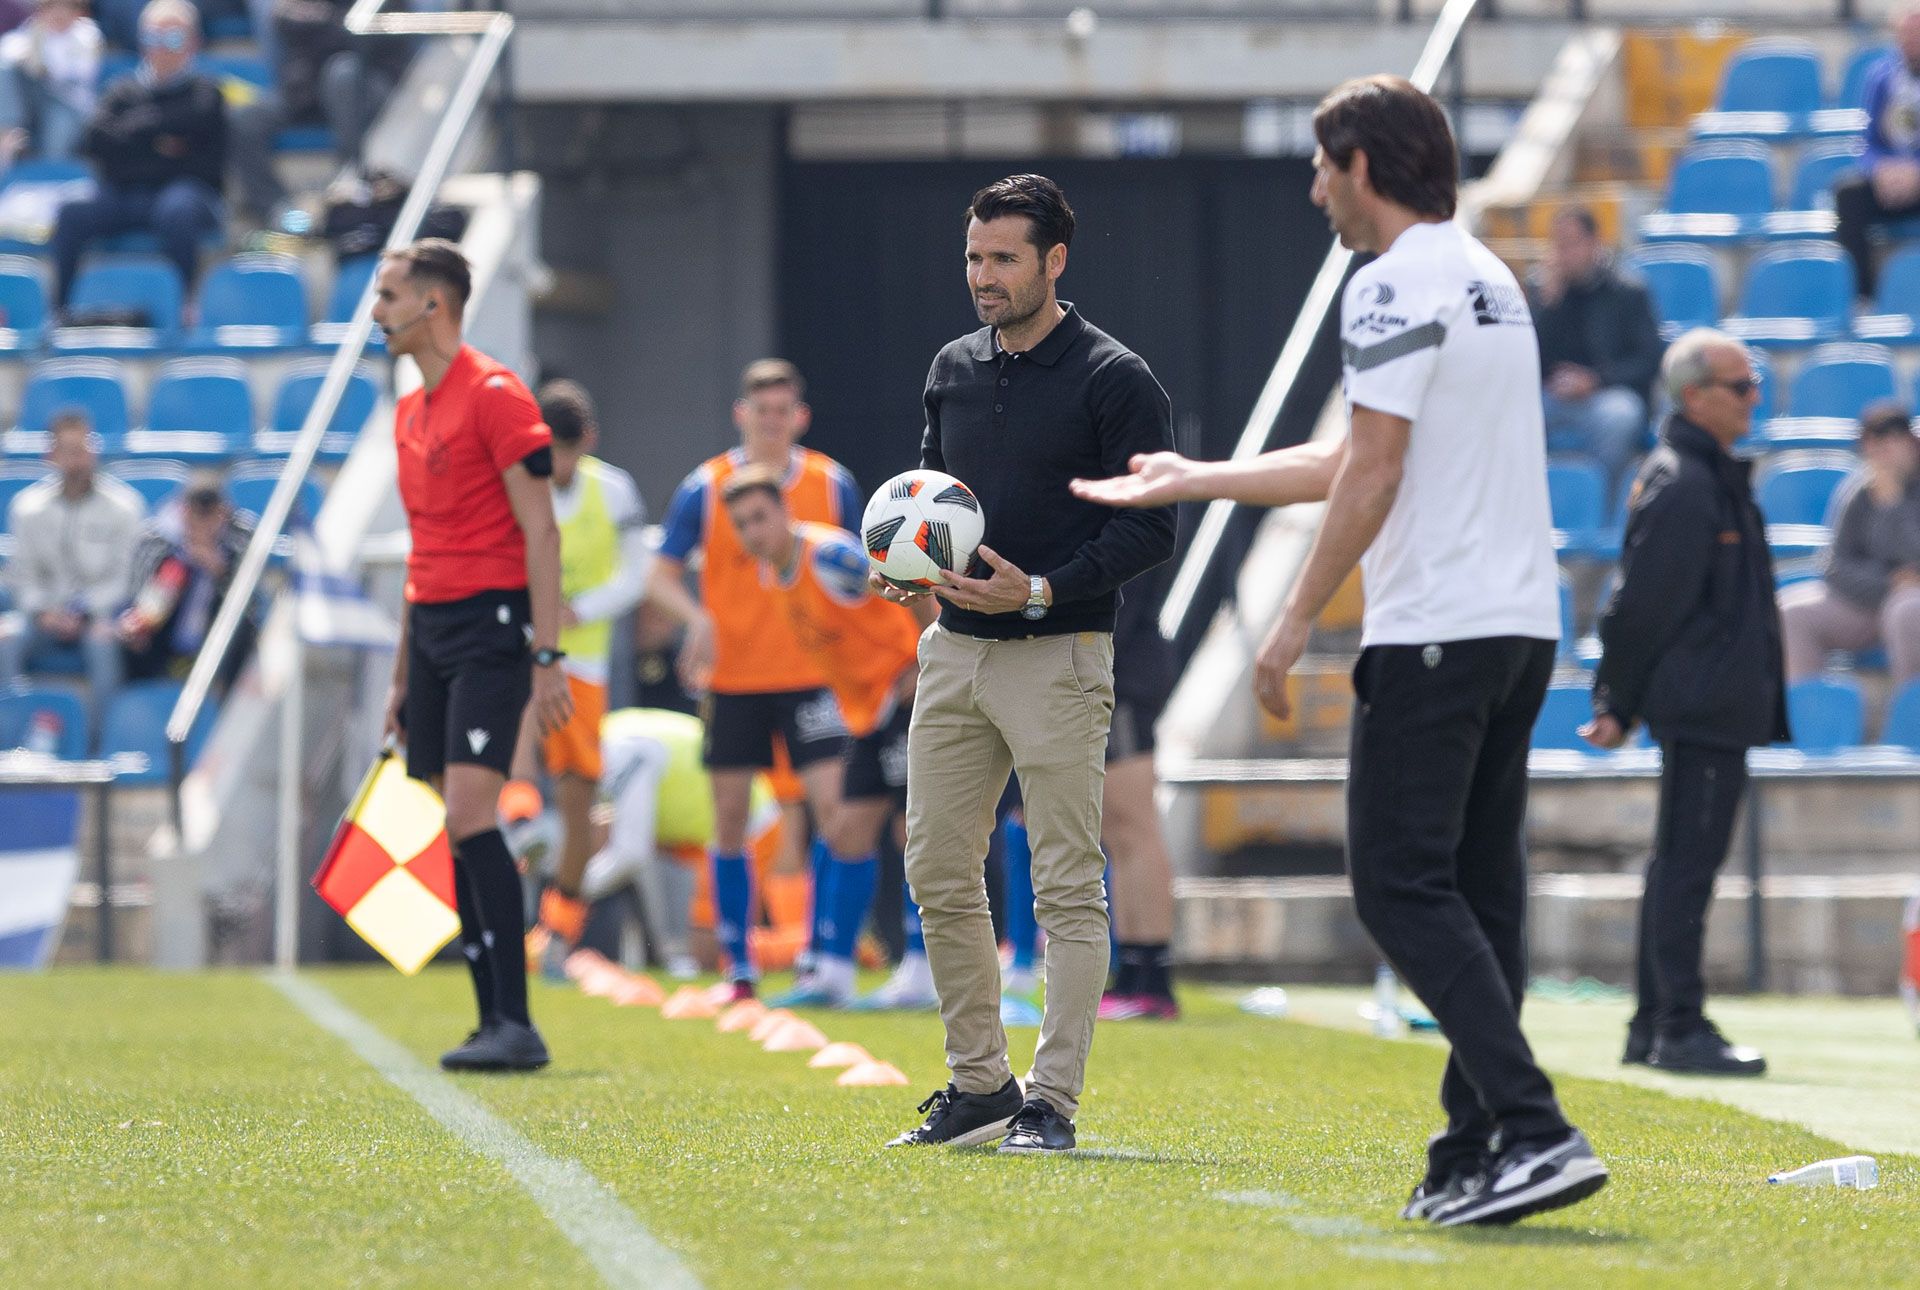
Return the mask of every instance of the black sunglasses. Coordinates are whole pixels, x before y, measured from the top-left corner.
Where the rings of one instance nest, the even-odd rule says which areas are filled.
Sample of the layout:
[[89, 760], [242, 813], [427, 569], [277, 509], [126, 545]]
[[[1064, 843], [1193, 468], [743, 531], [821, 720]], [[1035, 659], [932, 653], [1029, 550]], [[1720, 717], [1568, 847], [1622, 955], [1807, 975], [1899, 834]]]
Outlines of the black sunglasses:
[[1724, 388], [1741, 398], [1745, 398], [1762, 385], [1762, 379], [1757, 376], [1749, 376], [1728, 381], [1715, 381], [1710, 383]]

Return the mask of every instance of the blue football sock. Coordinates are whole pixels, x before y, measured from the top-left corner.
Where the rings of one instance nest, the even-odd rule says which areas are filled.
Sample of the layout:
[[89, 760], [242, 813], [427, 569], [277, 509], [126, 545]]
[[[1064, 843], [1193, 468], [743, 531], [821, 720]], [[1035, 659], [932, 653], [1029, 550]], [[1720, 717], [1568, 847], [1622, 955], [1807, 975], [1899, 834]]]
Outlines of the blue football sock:
[[734, 980], [752, 979], [754, 974], [748, 951], [748, 931], [751, 902], [751, 889], [747, 856], [743, 854], [724, 855], [716, 853], [713, 858], [714, 891], [717, 914], [716, 936], [730, 960], [728, 970]]
[[864, 925], [878, 880], [878, 856], [871, 855], [851, 861], [835, 858], [832, 863], [833, 874], [829, 890], [831, 909], [822, 927], [821, 954], [851, 961], [853, 958], [859, 934]]
[[1027, 830], [1023, 823], [1010, 818], [1003, 825], [1006, 902], [1005, 926], [1012, 949], [1012, 968], [1031, 972], [1035, 965], [1038, 934], [1032, 874], [1032, 860]]
[[812, 889], [811, 924], [808, 946], [810, 952], [817, 955], [823, 952], [822, 927], [831, 911], [830, 899], [832, 856], [824, 840], [816, 837], [809, 852], [813, 884]]
[[920, 908], [908, 889], [903, 886], [902, 901], [906, 953], [919, 955], [924, 957], [926, 953], [926, 943]]

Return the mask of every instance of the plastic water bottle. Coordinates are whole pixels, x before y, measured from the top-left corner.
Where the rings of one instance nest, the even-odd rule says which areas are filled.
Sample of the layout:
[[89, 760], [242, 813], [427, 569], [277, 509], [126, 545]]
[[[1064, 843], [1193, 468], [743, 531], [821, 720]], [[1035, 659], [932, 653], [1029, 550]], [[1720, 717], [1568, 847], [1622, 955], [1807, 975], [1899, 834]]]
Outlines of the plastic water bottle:
[[33, 713], [28, 725], [23, 746], [30, 752], [50, 757], [57, 756], [63, 726], [57, 714], [47, 709], [39, 709]]
[[1371, 1021], [1373, 1035], [1382, 1038], [1397, 1038], [1403, 1033], [1404, 1023], [1399, 1010], [1397, 995], [1397, 979], [1390, 965], [1382, 963], [1376, 969]]
[[1793, 1170], [1773, 1175], [1768, 1178], [1768, 1183], [1804, 1186], [1830, 1186], [1863, 1190], [1872, 1189], [1878, 1185], [1878, 1171], [1876, 1159], [1864, 1154], [1816, 1162]]

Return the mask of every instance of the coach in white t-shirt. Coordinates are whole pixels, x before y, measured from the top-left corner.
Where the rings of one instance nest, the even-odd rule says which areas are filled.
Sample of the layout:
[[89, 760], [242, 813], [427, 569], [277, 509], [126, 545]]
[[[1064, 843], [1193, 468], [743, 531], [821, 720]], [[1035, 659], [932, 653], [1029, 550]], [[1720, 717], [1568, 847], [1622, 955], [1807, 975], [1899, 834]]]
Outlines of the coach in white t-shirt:
[[1581, 1200], [1603, 1186], [1608, 1171], [1565, 1117], [1517, 1022], [1525, 980], [1527, 754], [1552, 667], [1559, 626], [1535, 335], [1523, 294], [1507, 267], [1454, 221], [1458, 158], [1444, 114], [1433, 99], [1400, 77], [1374, 76], [1342, 84], [1317, 108], [1315, 197], [1345, 247], [1380, 254], [1350, 279], [1341, 307], [1341, 346], [1350, 435], [1237, 462], [1203, 463], [1164, 453], [1137, 459], [1130, 477], [1076, 483], [1079, 496], [1123, 506], [1218, 498], [1269, 506], [1324, 498], [1329, 504], [1317, 540], [1257, 658], [1255, 690], [1266, 708], [1287, 715], [1286, 676], [1304, 652], [1314, 621], [1358, 561], [1367, 593], [1348, 790], [1348, 859], [1359, 917], [1382, 950], [1454, 1046], [1440, 1092], [1449, 1123], [1429, 1143], [1429, 1167], [1402, 1216], [1441, 1224], [1502, 1223]]

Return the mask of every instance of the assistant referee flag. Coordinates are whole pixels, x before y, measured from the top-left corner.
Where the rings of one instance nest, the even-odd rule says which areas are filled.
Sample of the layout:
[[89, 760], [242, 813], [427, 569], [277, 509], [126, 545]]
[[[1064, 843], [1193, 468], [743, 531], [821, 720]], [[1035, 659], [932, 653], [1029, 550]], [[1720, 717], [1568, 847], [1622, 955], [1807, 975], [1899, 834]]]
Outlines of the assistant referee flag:
[[401, 761], [388, 749], [381, 753], [343, 817], [312, 886], [360, 936], [405, 974], [413, 975], [460, 931], [454, 891], [453, 860], [442, 799], [424, 782], [409, 778]]

